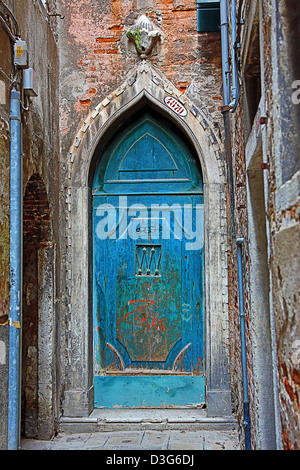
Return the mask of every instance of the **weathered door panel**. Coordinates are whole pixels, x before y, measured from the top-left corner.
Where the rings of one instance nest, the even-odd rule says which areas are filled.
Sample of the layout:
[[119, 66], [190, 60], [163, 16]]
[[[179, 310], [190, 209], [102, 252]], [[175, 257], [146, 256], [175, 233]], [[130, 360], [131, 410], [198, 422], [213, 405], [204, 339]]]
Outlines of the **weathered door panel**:
[[177, 406], [204, 402], [204, 323], [203, 292], [203, 204], [201, 171], [185, 138], [170, 123], [148, 111], [136, 117], [120, 130], [107, 146], [99, 159], [93, 182], [93, 239], [94, 365], [95, 406]]
[[[110, 395], [114, 406], [168, 406], [204, 402], [204, 330], [203, 307], [203, 203], [201, 195], [126, 196], [126, 205], [116, 196], [94, 196], [94, 351], [95, 373], [95, 406], [112, 406], [110, 400], [104, 398], [106, 393]], [[113, 392], [114, 387], [128, 390], [120, 394], [117, 401]], [[106, 236], [100, 233], [105, 221]], [[148, 383], [149, 395], [147, 399], [144, 390]], [[150, 389], [155, 390], [151, 404]], [[181, 385], [187, 388], [184, 393], [180, 393]], [[184, 207], [190, 208], [184, 212]]]
[[126, 376], [119, 376], [95, 377], [94, 383], [96, 392], [95, 397], [95, 407], [104, 407], [111, 408], [120, 406], [133, 408], [144, 407], [182, 407], [195, 404], [203, 403], [204, 399], [204, 377], [200, 376], [177, 375], [147, 376]]

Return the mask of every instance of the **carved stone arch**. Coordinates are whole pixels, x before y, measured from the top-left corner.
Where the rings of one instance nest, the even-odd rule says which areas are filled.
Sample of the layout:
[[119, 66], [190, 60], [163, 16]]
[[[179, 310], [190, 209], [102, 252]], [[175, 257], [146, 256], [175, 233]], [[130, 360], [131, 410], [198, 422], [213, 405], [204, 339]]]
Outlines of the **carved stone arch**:
[[[226, 190], [225, 175], [220, 142], [206, 113], [197, 107], [187, 98], [182, 96], [174, 86], [159, 71], [143, 61], [131, 74], [123, 84], [100, 103], [86, 118], [76, 135], [68, 156], [68, 185], [66, 197], [66, 227], [68, 252], [66, 270], [67, 276], [66, 283], [68, 292], [73, 293], [69, 296], [68, 315], [68, 328], [72, 346], [67, 351], [70, 364], [68, 382], [68, 389], [65, 393], [64, 416], [87, 416], [93, 409], [93, 380], [91, 325], [92, 300], [91, 249], [92, 243], [91, 214], [91, 184], [96, 156], [103, 148], [119, 124], [146, 105], [173, 122], [189, 140], [201, 165], [204, 185], [205, 249], [205, 294], [206, 316], [206, 361], [207, 367], [206, 402], [209, 415], [230, 415], [231, 405], [228, 372], [228, 326], [227, 315], [228, 311], [226, 245], [227, 241], [226, 200]], [[181, 102], [187, 112], [183, 118], [174, 112], [165, 102], [166, 96], [171, 96]]]
[[[76, 135], [70, 149], [68, 162], [69, 168], [69, 176], [72, 181], [78, 183], [80, 178], [81, 185], [88, 185], [86, 178], [89, 173], [87, 169], [91, 163], [97, 147], [109, 129], [119, 121], [131, 115], [147, 103], [176, 124], [185, 134], [194, 146], [202, 168], [204, 183], [225, 183], [224, 167], [222, 158], [221, 143], [207, 115], [203, 110], [196, 107], [188, 98], [181, 95], [175, 86], [158, 71], [143, 61], [120, 87], [107, 97], [87, 116]], [[164, 99], [170, 95], [174, 97], [187, 109], [187, 114], [184, 118], [177, 114], [166, 104]]]

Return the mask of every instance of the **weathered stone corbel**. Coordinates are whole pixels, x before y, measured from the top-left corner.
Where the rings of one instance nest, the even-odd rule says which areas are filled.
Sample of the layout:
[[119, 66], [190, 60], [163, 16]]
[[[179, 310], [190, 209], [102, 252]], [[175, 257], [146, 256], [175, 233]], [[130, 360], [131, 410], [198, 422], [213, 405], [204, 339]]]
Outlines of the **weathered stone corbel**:
[[141, 58], [145, 59], [152, 49], [155, 43], [161, 38], [162, 34], [160, 30], [154, 26], [153, 22], [148, 18], [144, 15], [141, 15], [132, 29], [127, 32], [127, 37], [134, 42], [137, 51]]

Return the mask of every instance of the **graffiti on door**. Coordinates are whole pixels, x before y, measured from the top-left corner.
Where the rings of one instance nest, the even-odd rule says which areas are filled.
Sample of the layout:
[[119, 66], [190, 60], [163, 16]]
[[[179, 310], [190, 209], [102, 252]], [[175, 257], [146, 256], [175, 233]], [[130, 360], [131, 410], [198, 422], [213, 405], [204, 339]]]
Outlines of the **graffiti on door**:
[[[136, 304], [140, 305], [140, 301], [144, 304], [142, 306], [138, 307], [126, 314], [123, 318], [123, 322], [137, 326], [145, 327], [149, 329], [155, 329], [164, 331], [167, 329], [164, 325], [166, 321], [165, 318], [159, 319], [158, 312], [151, 312], [152, 316], [152, 320], [149, 322], [145, 316], [145, 310], [147, 306], [155, 306], [155, 300], [147, 300], [142, 299], [140, 300], [132, 300], [128, 301], [128, 305], [132, 304]], [[135, 315], [142, 313], [142, 319]], [[132, 314], [134, 316], [132, 319]]]

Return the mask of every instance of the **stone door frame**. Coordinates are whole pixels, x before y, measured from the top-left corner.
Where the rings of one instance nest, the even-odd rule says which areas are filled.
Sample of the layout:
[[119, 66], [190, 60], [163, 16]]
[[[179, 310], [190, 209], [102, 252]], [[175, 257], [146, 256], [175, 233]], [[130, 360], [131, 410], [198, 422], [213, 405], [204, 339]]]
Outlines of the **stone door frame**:
[[[92, 269], [91, 184], [97, 152], [105, 145], [111, 130], [118, 122], [147, 104], [179, 126], [192, 144], [200, 161], [203, 175], [204, 199], [205, 291], [206, 340], [206, 403], [208, 416], [229, 416], [231, 412], [231, 397], [229, 379], [227, 265], [227, 234], [226, 183], [225, 172], [220, 143], [207, 116], [177, 90], [161, 73], [143, 60], [121, 86], [102, 101], [87, 117], [76, 135], [68, 156], [68, 187], [66, 191], [66, 242], [67, 246], [66, 267], [66, 286], [68, 302], [68, 310], [66, 319], [68, 340], [67, 345], [68, 368], [67, 387], [64, 395], [63, 412], [65, 417], [86, 417], [94, 410], [93, 384]], [[177, 115], [165, 102], [167, 95], [180, 100], [187, 112], [186, 116]]]

